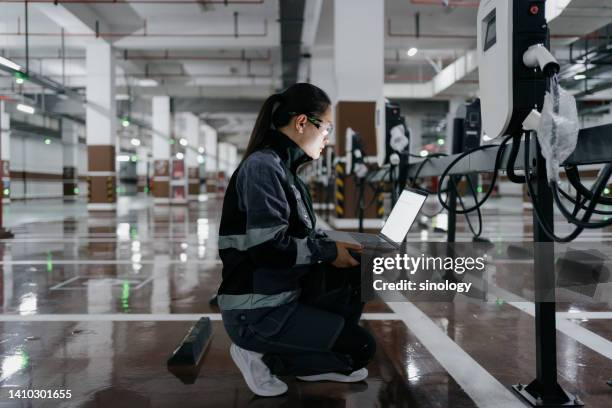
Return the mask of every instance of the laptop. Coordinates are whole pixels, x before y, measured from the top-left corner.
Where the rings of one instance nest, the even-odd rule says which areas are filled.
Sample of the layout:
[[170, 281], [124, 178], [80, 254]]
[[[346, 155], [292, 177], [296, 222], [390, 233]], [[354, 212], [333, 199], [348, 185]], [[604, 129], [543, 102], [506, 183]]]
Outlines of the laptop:
[[406, 188], [402, 192], [383, 227], [378, 234], [374, 234], [328, 230], [324, 231], [330, 238], [338, 242], [357, 243], [365, 247], [372, 247], [383, 248], [388, 247], [395, 248], [399, 248], [425, 202], [428, 195], [426, 192], [419, 190]]

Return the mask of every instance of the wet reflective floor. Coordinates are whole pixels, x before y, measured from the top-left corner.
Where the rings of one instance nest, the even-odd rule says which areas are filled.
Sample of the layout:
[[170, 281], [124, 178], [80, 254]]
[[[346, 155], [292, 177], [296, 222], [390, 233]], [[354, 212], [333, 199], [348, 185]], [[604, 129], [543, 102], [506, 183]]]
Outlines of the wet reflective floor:
[[[221, 265], [217, 255], [216, 241], [221, 202], [214, 198], [187, 207], [155, 208], [145, 199], [121, 199], [117, 213], [88, 213], [79, 204], [27, 203], [27, 211], [14, 202], [6, 219], [16, 238], [0, 243], [1, 266], [0, 373], [0, 407], [279, 407], [505, 407], [525, 405], [508, 387], [518, 382], [529, 383], [535, 376], [535, 339], [533, 303], [501, 300], [485, 302], [475, 300], [448, 302], [397, 303], [371, 302], [367, 307], [362, 324], [372, 330], [378, 342], [378, 354], [369, 367], [370, 378], [359, 384], [304, 383], [285, 377], [290, 392], [280, 398], [254, 398], [228, 354], [229, 340], [221, 324], [217, 308], [209, 305], [220, 280]], [[612, 375], [612, 302], [609, 285], [598, 287], [598, 302], [588, 302], [581, 299], [557, 304], [558, 382], [568, 391], [578, 393], [588, 407], [612, 407], [612, 388], [605, 383]], [[193, 324], [204, 314], [213, 320], [213, 338], [199, 366], [187, 372], [170, 372], [165, 362]], [[485, 211], [485, 236], [494, 239], [508, 231], [509, 241], [529, 241], [532, 228], [530, 213], [521, 209], [514, 212], [494, 204]], [[11, 398], [23, 390], [70, 390], [70, 399]], [[412, 229], [408, 240], [445, 240], [445, 235], [429, 227]], [[582, 239], [606, 246], [612, 241], [612, 233], [605, 231], [589, 231]], [[528, 278], [533, 268], [524, 262], [505, 263], [500, 266]], [[458, 240], [470, 239], [465, 224], [460, 220]]]

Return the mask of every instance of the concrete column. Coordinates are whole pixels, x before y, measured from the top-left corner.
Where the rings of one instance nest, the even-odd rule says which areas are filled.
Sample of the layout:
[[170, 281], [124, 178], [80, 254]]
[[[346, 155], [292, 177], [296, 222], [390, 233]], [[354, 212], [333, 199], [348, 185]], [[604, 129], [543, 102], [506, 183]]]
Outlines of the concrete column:
[[188, 147], [185, 153], [185, 160], [188, 173], [188, 200], [198, 200], [200, 192], [200, 179], [198, 157], [199, 139], [200, 127], [199, 118], [195, 115], [191, 113], [184, 114], [184, 136], [188, 142]]
[[[318, 46], [313, 49], [311, 60], [311, 83], [316, 86], [324, 90], [328, 95], [335, 107], [337, 101], [336, 94], [334, 63], [334, 53], [332, 45], [328, 46]], [[335, 144], [335, 133], [330, 138], [330, 144]], [[335, 114], [335, 110], [331, 113]]]
[[[367, 0], [335, 0], [334, 5], [334, 76], [336, 104], [335, 110], [336, 144], [336, 157], [344, 157], [346, 153], [346, 132], [349, 127], [360, 135], [366, 161], [384, 160], [385, 133], [384, 76], [384, 2]], [[357, 215], [354, 203], [358, 201], [355, 177], [342, 177], [342, 187], [336, 191], [337, 203], [336, 218], [344, 218], [343, 222], [334, 222], [336, 227], [353, 228], [357, 226]], [[372, 206], [365, 212], [365, 228], [378, 228], [382, 223], [379, 218], [381, 214], [376, 206]], [[373, 191], [366, 189], [366, 202], [371, 202]]]
[[137, 175], [138, 179], [137, 184], [138, 192], [141, 193], [149, 194], [149, 154], [150, 148], [147, 146], [140, 146], [137, 148], [137, 152], [138, 160], [136, 166]]
[[86, 52], [87, 81], [86, 88], [87, 103], [86, 108], [86, 120], [88, 155], [89, 210], [116, 210], [116, 153], [115, 148], [116, 134], [115, 67], [114, 55], [112, 46], [100, 40], [87, 45]]
[[72, 201], [77, 199], [79, 195], [78, 180], [78, 156], [79, 152], [78, 137], [78, 129], [76, 123], [66, 119], [62, 119], [61, 124], [61, 129], [63, 149], [63, 196], [65, 201]]
[[2, 189], [1, 194], [3, 198], [3, 202], [7, 203], [10, 202], [10, 122], [10, 117], [6, 110], [6, 106], [4, 101], [0, 101], [0, 177], [2, 181], [0, 185]]
[[201, 129], [203, 131], [204, 143], [205, 170], [206, 184], [206, 192], [210, 194], [215, 194], [217, 190], [218, 171], [217, 152], [218, 137], [217, 132], [213, 127], [203, 122]]
[[173, 115], [173, 134], [176, 142], [173, 146], [170, 162], [170, 203], [177, 205], [186, 205], [188, 202], [188, 177], [186, 157], [187, 150], [186, 125], [188, 113], [177, 113]]
[[153, 183], [152, 190], [155, 204], [169, 204], [170, 200], [170, 168], [170, 156], [171, 152], [170, 145], [171, 130], [170, 109], [170, 98], [167, 96], [155, 96], [152, 101], [152, 110], [153, 134], [152, 138], [153, 144]]

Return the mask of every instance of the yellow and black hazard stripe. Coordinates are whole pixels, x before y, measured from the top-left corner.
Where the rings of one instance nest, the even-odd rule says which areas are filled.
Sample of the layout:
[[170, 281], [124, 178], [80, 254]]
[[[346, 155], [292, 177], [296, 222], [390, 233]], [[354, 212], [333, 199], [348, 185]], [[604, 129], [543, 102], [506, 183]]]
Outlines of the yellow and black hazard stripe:
[[344, 217], [345, 199], [345, 163], [338, 162], [335, 167], [335, 208], [337, 217]]
[[383, 218], [384, 214], [384, 194], [383, 192], [379, 192], [377, 198], [377, 214], [378, 218]]

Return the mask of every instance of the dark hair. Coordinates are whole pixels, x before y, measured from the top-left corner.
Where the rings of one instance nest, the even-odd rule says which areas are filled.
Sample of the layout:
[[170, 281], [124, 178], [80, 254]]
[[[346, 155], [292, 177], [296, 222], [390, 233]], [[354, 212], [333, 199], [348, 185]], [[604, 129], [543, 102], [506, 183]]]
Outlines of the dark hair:
[[250, 155], [263, 147], [268, 143], [268, 139], [272, 126], [277, 129], [287, 125], [295, 113], [319, 116], [323, 114], [331, 104], [330, 98], [323, 90], [309, 83], [297, 83], [289, 87], [281, 93], [274, 94], [267, 98], [260, 110], [253, 130], [251, 134], [247, 148], [243, 157], [243, 161]]

